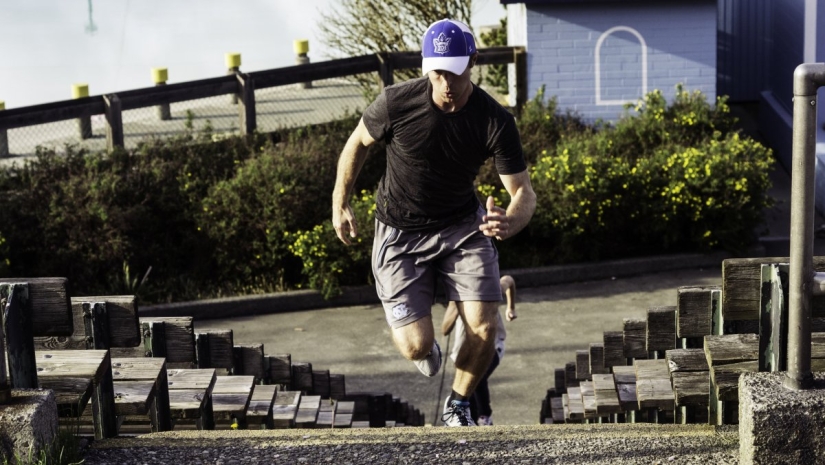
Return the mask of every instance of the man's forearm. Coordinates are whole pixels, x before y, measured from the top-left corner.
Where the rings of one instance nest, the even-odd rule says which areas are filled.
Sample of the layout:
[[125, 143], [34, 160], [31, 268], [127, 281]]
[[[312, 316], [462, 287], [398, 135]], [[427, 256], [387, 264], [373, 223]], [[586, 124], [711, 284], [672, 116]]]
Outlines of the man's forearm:
[[347, 143], [338, 160], [336, 181], [332, 199], [334, 205], [345, 205], [352, 193], [353, 187], [367, 156], [367, 148], [351, 138]]
[[536, 205], [536, 197], [534, 192], [528, 188], [520, 188], [511, 199], [511, 201], [507, 208], [507, 216], [510, 221], [508, 237], [512, 237], [520, 231], [527, 225], [535, 211]]

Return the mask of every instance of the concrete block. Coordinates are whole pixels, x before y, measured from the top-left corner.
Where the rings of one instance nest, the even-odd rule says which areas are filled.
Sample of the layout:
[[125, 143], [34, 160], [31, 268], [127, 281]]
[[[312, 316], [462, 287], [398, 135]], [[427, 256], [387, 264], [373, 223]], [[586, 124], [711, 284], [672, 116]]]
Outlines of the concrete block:
[[743, 373], [739, 380], [739, 407], [740, 465], [812, 464], [823, 463], [825, 455], [825, 373], [814, 373], [815, 389], [796, 391], [784, 388], [782, 384], [784, 373]]
[[0, 459], [4, 458], [13, 463], [16, 456], [26, 461], [29, 457], [37, 458], [42, 447], [51, 445], [57, 435], [58, 419], [57, 405], [53, 391], [49, 390], [29, 389], [12, 389], [12, 402], [0, 406]]

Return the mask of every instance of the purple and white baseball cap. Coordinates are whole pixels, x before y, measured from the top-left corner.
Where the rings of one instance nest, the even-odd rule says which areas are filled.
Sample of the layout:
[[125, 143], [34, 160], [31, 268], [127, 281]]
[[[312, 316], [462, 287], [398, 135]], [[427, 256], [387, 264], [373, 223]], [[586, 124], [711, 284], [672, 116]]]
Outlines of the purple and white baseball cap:
[[462, 22], [455, 20], [444, 19], [431, 24], [422, 38], [422, 71], [425, 76], [432, 70], [445, 70], [457, 75], [462, 74], [466, 69], [471, 55], [476, 52], [475, 41], [472, 32], [468, 26]]

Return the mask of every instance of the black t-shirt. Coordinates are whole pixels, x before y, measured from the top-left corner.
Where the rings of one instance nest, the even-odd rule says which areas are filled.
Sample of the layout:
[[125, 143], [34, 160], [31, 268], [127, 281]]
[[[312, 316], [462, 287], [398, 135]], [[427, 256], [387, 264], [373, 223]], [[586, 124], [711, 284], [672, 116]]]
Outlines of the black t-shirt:
[[443, 227], [476, 211], [479, 203], [474, 191], [473, 182], [485, 160], [493, 156], [499, 174], [517, 174], [526, 169], [519, 136], [513, 116], [484, 91], [474, 85], [472, 94], [463, 108], [457, 112], [446, 113], [437, 108], [432, 100], [432, 88], [426, 76], [387, 87], [363, 113], [363, 120], [370, 135], [377, 140], [385, 140], [387, 144], [387, 169], [378, 187], [376, 216], [378, 220], [396, 228], [409, 231]]

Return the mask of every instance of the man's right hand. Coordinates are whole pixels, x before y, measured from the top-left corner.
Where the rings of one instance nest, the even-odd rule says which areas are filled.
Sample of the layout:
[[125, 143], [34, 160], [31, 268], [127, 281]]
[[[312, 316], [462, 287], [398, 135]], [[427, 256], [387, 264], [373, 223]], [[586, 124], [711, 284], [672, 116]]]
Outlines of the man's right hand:
[[333, 219], [332, 217], [333, 226], [339, 239], [344, 243], [351, 246], [351, 238], [357, 237], [357, 223], [351, 205], [347, 204], [339, 208], [333, 207]]

